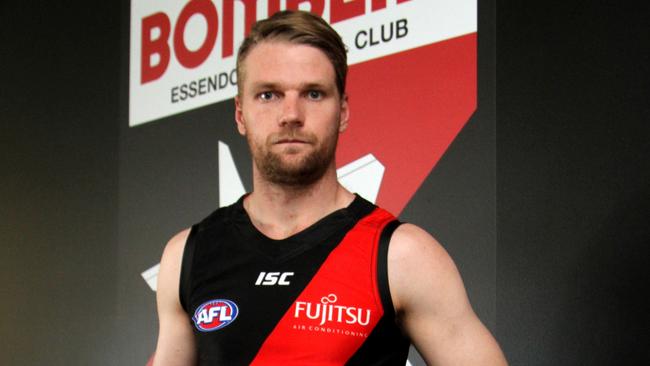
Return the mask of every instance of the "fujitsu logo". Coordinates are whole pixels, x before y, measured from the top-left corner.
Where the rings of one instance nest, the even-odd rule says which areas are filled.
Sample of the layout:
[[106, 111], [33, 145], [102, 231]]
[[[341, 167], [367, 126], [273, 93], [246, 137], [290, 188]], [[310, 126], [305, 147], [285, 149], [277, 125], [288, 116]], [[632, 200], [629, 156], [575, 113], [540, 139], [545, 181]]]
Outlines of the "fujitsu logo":
[[335, 305], [338, 299], [335, 294], [330, 294], [321, 298], [320, 303], [297, 301], [295, 305], [294, 317], [298, 319], [305, 317], [309, 319], [320, 321], [319, 325], [323, 325], [327, 322], [343, 323], [348, 324], [358, 324], [364, 326], [368, 325], [370, 320], [371, 310], [351, 306]]

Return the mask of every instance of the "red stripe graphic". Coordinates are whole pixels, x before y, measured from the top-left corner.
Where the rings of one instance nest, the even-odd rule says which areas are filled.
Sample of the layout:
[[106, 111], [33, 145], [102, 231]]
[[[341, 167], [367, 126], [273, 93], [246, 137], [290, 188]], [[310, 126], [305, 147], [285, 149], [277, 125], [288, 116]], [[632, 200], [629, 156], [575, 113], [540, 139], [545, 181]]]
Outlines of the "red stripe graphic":
[[336, 249], [332, 252], [311, 281], [283, 317], [263, 344], [251, 365], [281, 365], [286, 366], [311, 365], [324, 366], [343, 365], [362, 345], [383, 314], [383, 310], [376, 283], [376, 255], [379, 236], [382, 227], [394, 217], [383, 209], [376, 209], [373, 213], [362, 220], [348, 233]]
[[348, 92], [351, 108], [350, 128], [341, 135], [337, 156], [337, 166], [341, 167], [369, 153], [373, 154], [386, 168], [382, 185], [377, 200], [378, 205], [397, 215], [401, 212], [476, 109], [477, 79], [476, 68], [476, 33], [467, 35], [351, 66], [348, 81]]

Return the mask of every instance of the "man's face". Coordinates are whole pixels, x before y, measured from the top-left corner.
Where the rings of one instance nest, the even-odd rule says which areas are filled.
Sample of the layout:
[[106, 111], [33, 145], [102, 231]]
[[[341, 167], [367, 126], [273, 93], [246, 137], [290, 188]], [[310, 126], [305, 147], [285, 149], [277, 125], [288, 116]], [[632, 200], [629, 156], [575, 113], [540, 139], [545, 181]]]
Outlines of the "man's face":
[[292, 186], [304, 186], [318, 180], [328, 168], [334, 168], [334, 158], [338, 134], [346, 128], [349, 114], [346, 98], [340, 96], [336, 87], [334, 68], [325, 54], [316, 48], [282, 41], [266, 41], [255, 46], [243, 62], [243, 78], [240, 82], [241, 90], [236, 100], [236, 119], [239, 132], [247, 138], [256, 168], [263, 178], [273, 183]]

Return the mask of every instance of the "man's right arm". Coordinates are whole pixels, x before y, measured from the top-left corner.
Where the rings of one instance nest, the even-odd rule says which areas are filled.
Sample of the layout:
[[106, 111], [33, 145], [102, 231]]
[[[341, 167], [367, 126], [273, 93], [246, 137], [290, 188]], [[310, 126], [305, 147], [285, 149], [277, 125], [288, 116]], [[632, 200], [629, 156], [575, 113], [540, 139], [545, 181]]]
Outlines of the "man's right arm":
[[180, 304], [179, 293], [180, 269], [185, 245], [190, 229], [186, 229], [175, 236], [168, 242], [162, 256], [158, 278], [157, 291], [157, 306], [159, 321], [159, 334], [153, 366], [187, 366], [196, 364], [196, 351], [193, 330], [186, 313]]

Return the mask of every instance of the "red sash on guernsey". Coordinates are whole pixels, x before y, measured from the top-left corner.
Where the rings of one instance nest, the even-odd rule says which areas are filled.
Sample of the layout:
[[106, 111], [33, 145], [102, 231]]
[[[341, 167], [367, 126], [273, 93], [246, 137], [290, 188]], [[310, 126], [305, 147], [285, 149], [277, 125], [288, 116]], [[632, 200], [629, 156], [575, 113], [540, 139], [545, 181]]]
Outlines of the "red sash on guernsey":
[[370, 214], [357, 223], [354, 229], [349, 231], [337, 248], [333, 250], [311, 281], [290, 307], [259, 350], [251, 365], [282, 365], [286, 366], [299, 365], [343, 365], [361, 347], [384, 313], [377, 283], [377, 252], [380, 235], [384, 226], [395, 218], [391, 214], [378, 207]]

